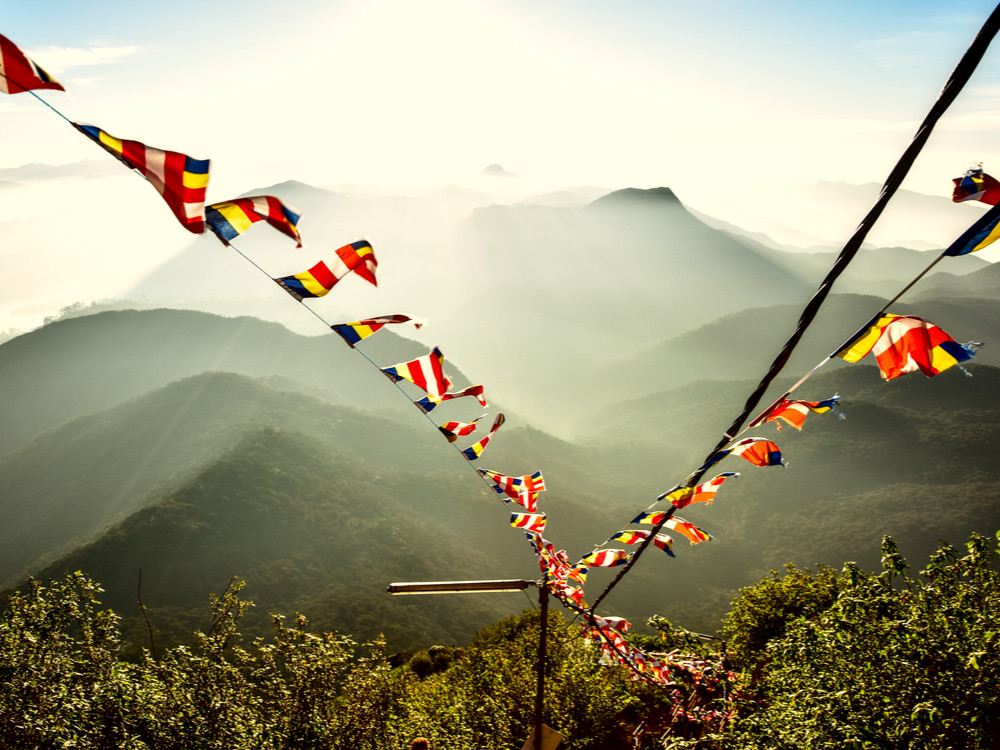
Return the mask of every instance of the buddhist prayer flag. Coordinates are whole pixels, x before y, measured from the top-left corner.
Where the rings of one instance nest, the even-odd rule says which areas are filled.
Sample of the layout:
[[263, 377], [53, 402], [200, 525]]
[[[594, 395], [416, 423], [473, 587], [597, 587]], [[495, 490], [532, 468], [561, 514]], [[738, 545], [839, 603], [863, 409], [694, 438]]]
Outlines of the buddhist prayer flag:
[[681, 534], [688, 538], [692, 545], [712, 539], [711, 535], [694, 525], [678, 517], [672, 517], [665, 521], [664, 526]]
[[665, 552], [670, 556], [675, 556], [672, 549], [673, 540], [670, 536], [662, 534], [658, 534], [653, 537], [652, 544]]
[[265, 221], [274, 228], [295, 240], [298, 248], [303, 246], [297, 226], [301, 214], [274, 196], [251, 196], [208, 205], [205, 210], [205, 220], [208, 226], [226, 246], [233, 239], [246, 231], [255, 223]]
[[707, 482], [701, 484], [696, 487], [693, 494], [689, 500], [688, 504], [699, 502], [703, 502], [710, 505], [714, 499], [717, 492], [725, 481], [730, 478], [740, 477], [739, 472], [722, 472], [711, 479]]
[[546, 519], [545, 514], [517, 513], [511, 514], [511, 525], [517, 528], [523, 529], [527, 532], [538, 534], [543, 534], [546, 523]]
[[645, 511], [630, 522], [634, 524], [658, 525], [668, 517], [671, 511]]
[[443, 366], [444, 358], [439, 348], [435, 347], [430, 353], [414, 360], [394, 365], [390, 367], [380, 368], [389, 378], [395, 382], [406, 380], [421, 388], [429, 394], [439, 396], [445, 393], [452, 383], [443, 373]]
[[953, 202], [978, 201], [993, 205], [997, 205], [1000, 200], [1000, 182], [984, 172], [980, 166], [967, 171], [963, 177], [953, 179], [954, 188], [952, 198]]
[[973, 358], [978, 344], [960, 344], [944, 331], [932, 323], [916, 316], [903, 316], [884, 314], [872, 323], [837, 355], [854, 363], [870, 352], [874, 354], [883, 379], [890, 380], [904, 374], [919, 370], [930, 378], [955, 365]]
[[936, 325], [914, 316], [902, 316], [887, 325], [872, 350], [883, 378], [889, 380], [904, 374], [918, 370], [931, 377], [959, 363], [970, 359], [976, 354], [971, 345], [960, 344]]
[[353, 349], [358, 342], [367, 338], [388, 324], [412, 323], [418, 330], [423, 325], [423, 321], [417, 321], [404, 314], [397, 314], [377, 317], [349, 323], [331, 325], [331, 329], [343, 338], [346, 343]]
[[731, 447], [728, 452], [735, 456], [739, 456], [753, 464], [760, 467], [784, 465], [780, 450], [776, 444], [763, 438], [750, 437], [740, 441]]
[[513, 497], [508, 496], [502, 489], [496, 485], [491, 485], [493, 489], [497, 494], [502, 496], [501, 499], [504, 503], [509, 503], [513, 502], [523, 507], [529, 512], [533, 512], [537, 511], [538, 503], [538, 493], [530, 493]]
[[570, 602], [574, 606], [582, 608], [586, 607], [585, 598], [585, 594], [582, 588], [573, 586], [563, 581], [557, 581], [549, 585], [552, 589], [561, 600]]
[[691, 498], [695, 492], [695, 488], [676, 486], [673, 488], [663, 493], [656, 498], [657, 501], [668, 500], [676, 507], [680, 508], [685, 506], [691, 502]]
[[900, 315], [885, 313], [871, 320], [834, 355], [850, 363], [856, 363], [865, 357], [872, 349], [886, 326]]
[[4, 36], [0, 35], [0, 93], [13, 94], [39, 89], [66, 90], [45, 71], [26, 56], [21, 49]]
[[426, 414], [430, 412], [444, 401], [467, 396], [475, 396], [483, 408], [488, 406], [484, 396], [484, 389], [482, 385], [474, 385], [466, 388], [459, 392], [450, 392], [439, 394], [431, 394], [414, 402], [417, 407]]
[[330, 261], [321, 261], [308, 270], [298, 274], [275, 279], [275, 281], [293, 296], [301, 302], [304, 298], [323, 297], [345, 276], [352, 271], [373, 285], [377, 285], [375, 274], [377, 263], [371, 244], [362, 240], [338, 248]]
[[487, 415], [483, 415], [472, 422], [467, 422], [450, 421], [440, 425], [438, 427], [441, 432], [450, 442], [454, 443], [458, 437], [466, 436], [474, 432], [479, 421]]
[[624, 530], [614, 535], [609, 541], [617, 541], [626, 544], [640, 544], [648, 538], [650, 532], [641, 530]]
[[195, 159], [182, 153], [162, 150], [147, 146], [137, 141], [119, 139], [92, 125], [73, 123], [74, 127], [93, 140], [128, 167], [137, 171], [159, 192], [182, 225], [192, 233], [203, 233], [205, 225], [205, 196], [209, 179], [210, 161]]
[[1000, 204], [996, 204], [980, 218], [954, 242], [945, 250], [944, 255], [953, 257], [968, 254], [982, 249], [990, 245], [1000, 237]]
[[[618, 541], [625, 544], [640, 544], [649, 538], [651, 532], [642, 530], [624, 530], [613, 536], [609, 541]], [[663, 534], [658, 534], [653, 537], [652, 543], [672, 557], [675, 556], [672, 549], [673, 543], [673, 539], [667, 535]]]
[[594, 567], [615, 567], [626, 564], [630, 558], [630, 554], [620, 549], [597, 549], [582, 559], [579, 564]]
[[505, 421], [505, 417], [503, 413], [499, 413], [496, 418], [488, 434], [478, 442], [460, 452], [469, 460], [474, 461], [479, 457], [488, 445], [492, 437]]
[[727, 478], [740, 476], [739, 472], [723, 472], [710, 480], [693, 488], [677, 488], [659, 496], [657, 500], [669, 500], [675, 507], [679, 509], [696, 502], [703, 502], [709, 505], [713, 501], [718, 490]]
[[767, 414], [763, 422], [774, 422], [780, 431], [781, 425], [779, 419], [800, 431], [809, 412], [821, 414], [832, 410], [838, 417], [843, 418], [843, 414], [837, 409], [839, 394], [820, 401], [813, 402], [809, 401], [781, 399]]
[[612, 616], [602, 617], [594, 615], [594, 621], [597, 628], [603, 630], [614, 630], [625, 635], [630, 630], [631, 624], [627, 619], [620, 617]]

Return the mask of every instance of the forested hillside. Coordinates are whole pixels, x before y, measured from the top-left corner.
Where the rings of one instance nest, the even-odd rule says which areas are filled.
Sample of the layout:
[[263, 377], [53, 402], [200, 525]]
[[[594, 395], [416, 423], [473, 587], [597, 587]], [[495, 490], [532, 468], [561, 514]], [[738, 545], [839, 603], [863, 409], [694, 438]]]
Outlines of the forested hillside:
[[[21, 434], [20, 445], [0, 460], [5, 515], [3, 577], [12, 586], [24, 575], [83, 569], [102, 579], [117, 610], [137, 616], [135, 590], [142, 569], [144, 598], [164, 634], [184, 633], [192, 610], [232, 575], [241, 575], [260, 605], [254, 627], [262, 626], [267, 611], [306, 609], [322, 624], [370, 638], [383, 631], [400, 647], [434, 641], [459, 642], [477, 627], [521, 606], [498, 595], [471, 602], [389, 599], [384, 586], [392, 580], [538, 576], [537, 567], [522, 533], [508, 526], [509, 511], [423, 416], [367, 362], [356, 372], [341, 363], [361, 360], [334, 337], [305, 338], [250, 319], [233, 321], [197, 313], [163, 310], [101, 314], [58, 323], [0, 347], [0, 369], [8, 374], [11, 434]], [[695, 547], [678, 537], [673, 556], [647, 556], [604, 605], [640, 623], [656, 612], [703, 633], [714, 631], [738, 588], [789, 562], [807, 565], [853, 559], [871, 565], [882, 533], [900, 537], [906, 554], [927, 555], [938, 540], [998, 529], [996, 434], [1000, 372], [973, 362], [967, 378], [956, 368], [930, 380], [918, 374], [887, 383], [865, 362], [817, 373], [802, 397], [820, 399], [839, 392], [845, 421], [832, 414], [810, 416], [802, 433], [765, 424], [753, 432], [777, 441], [789, 468], [757, 468], [731, 457], [718, 468], [743, 474], [727, 483], [712, 506], [694, 506], [681, 513], [715, 538]], [[576, 401], [576, 441], [556, 438], [540, 423], [510, 418], [477, 464], [513, 474], [544, 471], [547, 537], [577, 560], [623, 527], [701, 461], [752, 386], [751, 381], [698, 378], [678, 366], [656, 384]], [[203, 326], [216, 337], [260, 330], [247, 338], [232, 336], [224, 361], [258, 377], [219, 372], [185, 376], [209, 361], [209, 351], [181, 367], [190, 337]], [[934, 303], [933, 312], [979, 334], [989, 330], [989, 302]], [[91, 343], [107, 338], [110, 324], [134, 341], [103, 367], [76, 367]], [[422, 351], [419, 345], [382, 332], [371, 340], [370, 355], [386, 365]], [[735, 336], [711, 353], [720, 364], [705, 375], [740, 371], [746, 352]], [[721, 320], [714, 328], [665, 346], [662, 361], [698, 362], [699, 357], [677, 357], [678, 348], [730, 332], [733, 326]], [[30, 440], [32, 392], [53, 428]], [[472, 418], [484, 410], [468, 398], [442, 417]], [[282, 357], [252, 359], [265, 331]], [[593, 570], [587, 588], [593, 598], [613, 571]], [[155, 336], [159, 368], [142, 354], [141, 340]], [[846, 297], [833, 312], [868, 306], [869, 299]], [[176, 316], [182, 336], [160, 335]], [[52, 365], [63, 355], [71, 365], [72, 377]], [[61, 416], [51, 403], [74, 404], [84, 404]], [[339, 357], [336, 366], [322, 367], [323, 356]], [[336, 387], [321, 388], [327, 369]], [[78, 348], [65, 347], [70, 326]], [[650, 371], [668, 370], [651, 358]]]

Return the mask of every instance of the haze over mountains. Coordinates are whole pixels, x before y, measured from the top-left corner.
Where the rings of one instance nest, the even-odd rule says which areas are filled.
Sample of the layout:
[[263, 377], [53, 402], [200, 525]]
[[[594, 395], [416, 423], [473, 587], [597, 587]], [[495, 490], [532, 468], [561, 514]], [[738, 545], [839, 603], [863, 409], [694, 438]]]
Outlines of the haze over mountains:
[[[0, 583], [13, 586], [24, 575], [82, 568], [104, 583], [115, 610], [133, 614], [138, 569], [142, 570], [144, 600], [164, 632], [198, 626], [194, 613], [233, 574], [246, 578], [259, 612], [303, 610], [317, 625], [369, 637], [385, 631], [396, 648], [455, 640], [527, 602], [493, 597], [398, 601], [383, 593], [389, 581], [537, 576], [537, 567], [522, 533], [509, 527], [506, 509], [435, 429], [436, 422], [504, 411], [509, 418], [477, 465], [516, 475], [542, 469], [549, 488], [539, 501], [550, 522], [545, 536], [578, 560], [701, 463], [785, 338], [824, 269], [822, 254], [795, 254], [736, 232], [711, 228], [685, 209], [669, 189], [617, 191], [582, 205], [507, 205], [455, 210], [454, 235], [413, 233], [438, 203], [415, 198], [362, 200], [290, 183], [273, 189], [312, 217], [311, 236], [355, 240], [352, 228], [389, 213], [400, 219], [373, 240], [380, 263], [378, 290], [348, 279], [313, 307], [330, 323], [401, 311], [431, 320], [418, 334], [407, 326], [379, 332], [358, 347], [380, 367], [411, 359], [440, 344], [455, 384], [484, 383], [490, 409], [468, 398], [442, 405], [428, 422], [370, 363], [328, 332], [264, 275], [210, 237], [201, 238], [134, 289], [150, 302], [181, 288], [176, 304], [240, 311], [240, 318], [169, 309], [111, 311], [60, 320], [0, 345], [0, 510], [9, 521], [0, 531]], [[687, 508], [682, 514], [717, 537], [695, 548], [678, 538], [675, 558], [647, 555], [605, 605], [639, 623], [654, 613], [696, 630], [711, 629], [737, 589], [787, 562], [838, 564], [849, 558], [872, 564], [882, 533], [894, 534], [916, 561], [942, 538], [960, 544], [972, 529], [989, 534], [999, 528], [996, 452], [1000, 363], [995, 266], [972, 257], [952, 259], [893, 308], [935, 321], [961, 341], [987, 341], [966, 379], [957, 368], [930, 380], [914, 374], [886, 384], [871, 365], [830, 363], [800, 396], [816, 400], [840, 391], [848, 419], [813, 415], [802, 432], [757, 430], [781, 444], [790, 468], [757, 469], [735, 458], [719, 468], [744, 473], [727, 484], [712, 507]], [[835, 294], [784, 374], [792, 380], [827, 355], [937, 254], [899, 248], [865, 252]], [[317, 259], [312, 241], [304, 252], [262, 228], [238, 244], [273, 275], [301, 271]], [[311, 324], [315, 337], [255, 318], [280, 308]], [[592, 571], [587, 593], [595, 596], [613, 571]]]
[[[437, 346], [472, 372], [488, 370], [493, 390], [510, 407], [531, 415], [545, 409], [566, 365], [575, 370], [614, 361], [738, 310], [784, 302], [801, 305], [812, 293], [836, 252], [793, 253], [735, 233], [713, 229], [690, 213], [669, 189], [615, 191], [582, 205], [483, 205], [488, 196], [454, 188], [447, 203], [427, 196], [346, 196], [296, 183], [285, 183], [257, 191], [280, 195], [302, 209], [307, 248], [339, 245], [362, 234], [361, 226], [380, 226], [380, 235], [371, 238], [380, 261], [378, 289], [360, 283], [342, 283], [334, 296], [312, 304], [330, 323], [396, 311], [427, 318], [430, 323], [422, 332], [400, 331], [404, 335]], [[235, 309], [279, 321], [307, 334], [319, 330], [314, 321], [293, 305], [261, 272], [206, 236], [149, 276], [126, 296], [228, 314]], [[838, 291], [891, 295], [900, 288], [900, 279], [925, 267], [936, 253], [897, 248], [865, 251], [838, 285]], [[248, 256], [274, 276], [302, 271], [315, 260], [274, 237], [257, 234], [239, 239]], [[916, 196], [917, 216], [957, 217], [950, 200]], [[947, 265], [949, 274], [966, 273], [988, 265], [982, 259], [967, 256]], [[557, 418], [550, 408], [543, 416], [550, 421]], [[522, 364], [528, 350], [532, 367]], [[824, 189], [823, 199], [835, 203]]]

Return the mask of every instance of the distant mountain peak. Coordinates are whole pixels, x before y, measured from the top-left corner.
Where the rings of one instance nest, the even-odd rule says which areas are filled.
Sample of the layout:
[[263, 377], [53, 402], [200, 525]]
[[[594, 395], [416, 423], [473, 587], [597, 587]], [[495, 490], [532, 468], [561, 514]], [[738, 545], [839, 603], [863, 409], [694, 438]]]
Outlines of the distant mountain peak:
[[627, 188], [614, 191], [593, 201], [590, 205], [613, 206], [646, 206], [670, 204], [680, 206], [681, 202], [670, 187], [658, 187], [649, 189]]
[[518, 177], [518, 175], [507, 170], [502, 165], [494, 163], [488, 165], [481, 170], [482, 175], [493, 177]]

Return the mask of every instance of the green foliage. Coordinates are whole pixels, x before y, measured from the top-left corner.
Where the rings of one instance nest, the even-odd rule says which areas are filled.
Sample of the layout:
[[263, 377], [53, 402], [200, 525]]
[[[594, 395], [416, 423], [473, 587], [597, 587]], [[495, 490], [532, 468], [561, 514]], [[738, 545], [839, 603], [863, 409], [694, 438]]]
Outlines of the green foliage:
[[46, 585], [32, 580], [25, 591], [12, 594], [0, 623], [0, 746], [16, 748], [80, 747], [111, 748], [132, 746], [121, 715], [121, 706], [132, 699], [127, 668], [115, 661], [119, 644], [115, 615], [98, 609], [97, 595], [101, 589], [79, 571]]
[[783, 577], [776, 571], [771, 571], [771, 576], [750, 587], [742, 588], [730, 611], [724, 619], [722, 631], [728, 647], [728, 652], [739, 667], [754, 668], [767, 659], [766, 650], [768, 643], [782, 636], [790, 623], [800, 618], [810, 619], [829, 608], [836, 599], [840, 584], [836, 571], [822, 565], [816, 574], [788, 563]]
[[[549, 613], [545, 671], [544, 721], [564, 735], [564, 750], [613, 750], [619, 748], [764, 748], [973, 750], [991, 748], [1000, 727], [1000, 580], [993, 546], [985, 537], [972, 535], [964, 555], [943, 543], [923, 571], [913, 574], [890, 536], [883, 539], [881, 572], [870, 573], [849, 562], [839, 574], [825, 567], [814, 573], [791, 566], [743, 590], [724, 626], [728, 650], [715, 654], [716, 642], [653, 617], [658, 636], [646, 638], [648, 645], [668, 648], [678, 683], [673, 690], [632, 681], [623, 669], [602, 664], [600, 654], [561, 613]], [[466, 648], [436, 647], [390, 661], [382, 638], [363, 644], [331, 631], [313, 631], [302, 614], [290, 624], [273, 614], [269, 635], [248, 639], [239, 627], [252, 606], [238, 578], [211, 600], [211, 620], [190, 645], [174, 645], [157, 656], [133, 646], [134, 659], [124, 660], [116, 615], [100, 606], [98, 585], [78, 571], [48, 584], [35, 581], [12, 595], [0, 621], [0, 747], [273, 750], [396, 750], [418, 734], [449, 750], [504, 750], [521, 745], [533, 726], [540, 620], [535, 610], [505, 619], [479, 632]], [[728, 724], [720, 723], [735, 687], [738, 711]], [[743, 689], [722, 669], [735, 662], [743, 671]]]
[[154, 748], [168, 750], [256, 748], [327, 748], [339, 750], [373, 750], [398, 746], [402, 740], [392, 729], [391, 715], [399, 700], [398, 683], [384, 659], [384, 643], [359, 645], [335, 634], [308, 632], [306, 619], [300, 615], [291, 629], [275, 616], [272, 636], [243, 646], [237, 625], [251, 603], [239, 597], [244, 582], [235, 579], [221, 597], [212, 596], [212, 624], [206, 633], [196, 633], [197, 645], [171, 647], [158, 662], [145, 653], [137, 665], [120, 661], [115, 615], [100, 608], [96, 596], [100, 588], [80, 572], [46, 585], [32, 581], [27, 592], [13, 594], [0, 624], [0, 746], [15, 748]]
[[[827, 610], [787, 621], [766, 646], [771, 660], [758, 687], [759, 695], [732, 728], [727, 738], [741, 748], [805, 747], [814, 748], [887, 748], [968, 749], [993, 747], [1000, 724], [1000, 655], [997, 624], [1000, 613], [1000, 582], [989, 540], [973, 533], [964, 556], [943, 543], [924, 570], [914, 577], [891, 537], [883, 538], [882, 573], [868, 573], [849, 562], [839, 577], [837, 598]], [[761, 601], [760, 593], [775, 590], [776, 580], [770, 579], [747, 600]], [[756, 644], [753, 621], [732, 619], [728, 624], [735, 634], [748, 621]]]
[[[522, 744], [532, 727], [540, 617], [533, 611], [501, 621], [479, 633], [467, 650], [434, 647], [423, 654], [434, 669], [421, 675], [406, 666], [392, 667], [382, 640], [361, 644], [335, 633], [312, 630], [302, 614], [290, 625], [274, 614], [270, 635], [247, 641], [239, 625], [253, 603], [242, 597], [243, 581], [235, 578], [221, 595], [211, 595], [211, 624], [196, 634], [194, 644], [169, 647], [158, 659], [142, 649], [134, 661], [123, 661], [115, 615], [97, 602], [99, 587], [82, 573], [73, 573], [60, 582], [31, 582], [25, 593], [14, 592], [0, 625], [0, 748], [145, 748], [167, 750], [258, 748], [262, 750], [397, 750], [416, 735], [431, 737], [434, 747], [456, 750], [501, 750]], [[665, 694], [631, 682], [620, 669], [603, 667], [576, 627], [554, 612], [550, 617], [546, 664], [545, 721], [568, 737], [562, 746], [569, 750], [626, 747], [629, 728], [650, 711], [664, 712]]]
[[[408, 682], [406, 712], [400, 720], [416, 734], [431, 737], [433, 746], [458, 750], [485, 750], [518, 747], [531, 732], [536, 687], [539, 613], [532, 611], [502, 621], [479, 632], [464, 654], [447, 670]], [[550, 613], [548, 624], [544, 721], [567, 737], [562, 745], [566, 750], [622, 746], [623, 717], [642, 713], [641, 688], [630, 682], [623, 670], [601, 666], [596, 652], [582, 640], [580, 630], [557, 613]]]

